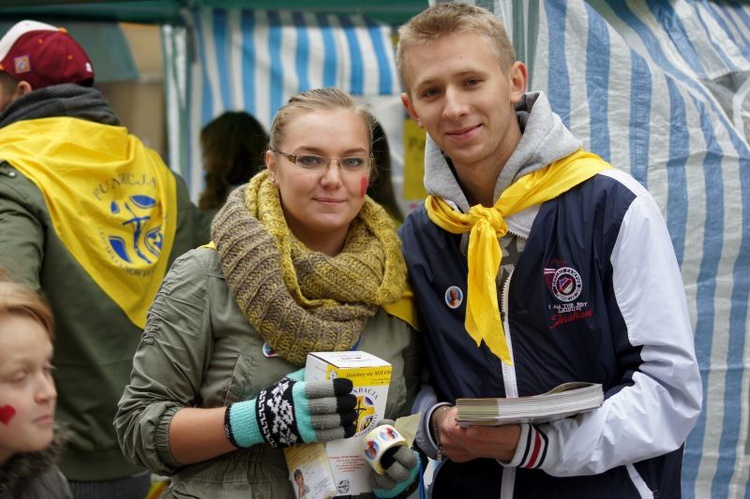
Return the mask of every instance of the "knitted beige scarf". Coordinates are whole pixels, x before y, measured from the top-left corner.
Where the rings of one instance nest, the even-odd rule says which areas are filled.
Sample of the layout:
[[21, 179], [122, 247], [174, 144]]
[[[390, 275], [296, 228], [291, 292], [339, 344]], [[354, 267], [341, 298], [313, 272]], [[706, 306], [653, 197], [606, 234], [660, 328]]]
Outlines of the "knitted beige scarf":
[[219, 253], [222, 269], [234, 298], [253, 326], [277, 353], [294, 364], [304, 365], [307, 353], [317, 351], [339, 351], [351, 349], [357, 342], [368, 318], [374, 315], [378, 307], [399, 300], [406, 289], [406, 268], [393, 222], [384, 209], [367, 197], [351, 226], [342, 252], [333, 257], [308, 249], [292, 235], [285, 221], [277, 189], [264, 171], [233, 192], [212, 223], [212, 237]]

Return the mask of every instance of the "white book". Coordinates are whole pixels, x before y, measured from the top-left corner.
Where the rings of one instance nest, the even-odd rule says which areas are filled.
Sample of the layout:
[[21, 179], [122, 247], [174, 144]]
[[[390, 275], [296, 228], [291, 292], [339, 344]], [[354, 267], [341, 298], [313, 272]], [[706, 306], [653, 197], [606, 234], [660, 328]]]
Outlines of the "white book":
[[602, 405], [603, 401], [603, 390], [601, 384], [582, 382], [570, 382], [562, 384], [543, 394], [513, 398], [457, 398], [456, 405], [458, 414], [457, 421], [461, 426], [478, 425], [497, 426], [507, 424], [528, 423], [537, 424], [564, 418], [592, 410]]

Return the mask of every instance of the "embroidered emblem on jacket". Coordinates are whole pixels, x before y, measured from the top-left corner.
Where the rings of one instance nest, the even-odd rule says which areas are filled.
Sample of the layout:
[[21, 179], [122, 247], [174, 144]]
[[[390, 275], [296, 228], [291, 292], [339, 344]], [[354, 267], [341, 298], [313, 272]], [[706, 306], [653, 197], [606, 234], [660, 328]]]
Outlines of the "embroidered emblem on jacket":
[[569, 323], [593, 317], [593, 312], [588, 301], [576, 301], [580, 296], [584, 288], [582, 277], [578, 271], [563, 261], [553, 260], [548, 263], [544, 270], [545, 282], [548, 290], [555, 299], [550, 306], [549, 328], [553, 329]]
[[571, 302], [578, 298], [582, 291], [582, 280], [578, 271], [571, 267], [567, 266], [563, 266], [558, 268], [545, 268], [545, 280], [550, 291], [559, 301], [566, 302]]

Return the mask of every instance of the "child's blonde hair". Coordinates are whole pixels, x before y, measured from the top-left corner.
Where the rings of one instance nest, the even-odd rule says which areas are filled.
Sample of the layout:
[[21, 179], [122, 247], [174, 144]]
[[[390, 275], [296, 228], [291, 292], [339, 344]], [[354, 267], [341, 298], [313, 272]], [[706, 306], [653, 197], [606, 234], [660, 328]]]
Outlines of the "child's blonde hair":
[[6, 273], [0, 268], [0, 317], [7, 316], [20, 316], [29, 318], [37, 322], [43, 326], [52, 340], [54, 334], [54, 321], [52, 312], [43, 297], [26, 286], [15, 282], [11, 281]]

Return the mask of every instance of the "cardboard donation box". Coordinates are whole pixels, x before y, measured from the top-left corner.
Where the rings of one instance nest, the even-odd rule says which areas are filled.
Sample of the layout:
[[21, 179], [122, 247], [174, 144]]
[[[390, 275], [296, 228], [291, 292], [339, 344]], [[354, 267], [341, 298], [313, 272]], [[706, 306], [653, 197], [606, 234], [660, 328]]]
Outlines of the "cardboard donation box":
[[[362, 351], [318, 352], [308, 354], [305, 369], [305, 381], [329, 380], [344, 376], [353, 382], [353, 392], [357, 397], [357, 410], [358, 418], [355, 436], [326, 443], [301, 444], [288, 448], [285, 452], [291, 480], [297, 495], [300, 473], [306, 477], [305, 486], [309, 490], [305, 496], [310, 499], [324, 499], [340, 495], [353, 495], [370, 492], [369, 477], [371, 467], [364, 459], [362, 448], [364, 437], [384, 416], [392, 368], [389, 363], [371, 354]], [[294, 476], [297, 471], [297, 482]]]

